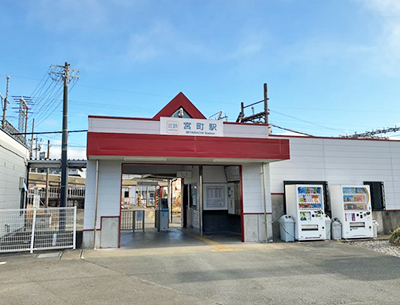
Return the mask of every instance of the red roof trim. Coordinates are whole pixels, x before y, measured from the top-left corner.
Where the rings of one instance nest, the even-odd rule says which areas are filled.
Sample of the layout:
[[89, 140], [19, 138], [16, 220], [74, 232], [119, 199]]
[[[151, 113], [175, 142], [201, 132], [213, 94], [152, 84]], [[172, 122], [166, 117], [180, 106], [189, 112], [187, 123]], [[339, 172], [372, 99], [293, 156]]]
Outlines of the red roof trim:
[[358, 138], [331, 137], [315, 136], [305, 136], [287, 135], [270, 135], [270, 137], [279, 138], [293, 138], [300, 139], [304, 138], [309, 139], [319, 139], [338, 140], [348, 140], [367, 141], [372, 141], [391, 142], [398, 142], [399, 140], [382, 139], [378, 139]]
[[264, 126], [264, 127], [268, 126], [268, 124], [260, 123], [261, 124], [256, 123], [252, 123], [240, 122], [223, 122], [224, 124], [235, 125], [245, 125], [250, 126], [248, 125], [259, 126]]
[[176, 96], [162, 109], [153, 117], [153, 120], [159, 120], [161, 116], [162, 117], [169, 117], [181, 107], [193, 118], [196, 119], [206, 119], [206, 118], [190, 101], [181, 91], [177, 96]]

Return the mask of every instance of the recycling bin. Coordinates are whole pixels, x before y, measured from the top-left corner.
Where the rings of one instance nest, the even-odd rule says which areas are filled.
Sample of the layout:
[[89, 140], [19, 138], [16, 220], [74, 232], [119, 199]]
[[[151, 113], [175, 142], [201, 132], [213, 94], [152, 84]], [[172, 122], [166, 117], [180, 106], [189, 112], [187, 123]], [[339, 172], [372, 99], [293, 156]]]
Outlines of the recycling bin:
[[325, 231], [326, 235], [325, 238], [326, 240], [330, 240], [331, 238], [331, 222], [332, 222], [329, 216], [327, 215], [325, 215]]
[[342, 239], [342, 224], [338, 218], [334, 218], [332, 222], [332, 239], [334, 240], [338, 240]]
[[284, 215], [279, 219], [280, 229], [280, 237], [282, 241], [288, 242], [292, 242], [294, 241], [295, 233], [295, 221], [293, 217], [289, 215]]

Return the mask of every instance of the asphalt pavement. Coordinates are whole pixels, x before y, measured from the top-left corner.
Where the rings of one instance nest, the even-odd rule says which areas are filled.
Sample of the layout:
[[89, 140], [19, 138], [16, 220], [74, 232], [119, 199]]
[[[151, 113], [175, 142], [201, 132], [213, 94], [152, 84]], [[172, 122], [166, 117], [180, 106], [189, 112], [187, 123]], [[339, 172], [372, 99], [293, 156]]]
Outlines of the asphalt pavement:
[[0, 255], [0, 304], [400, 304], [400, 258], [382, 254], [363, 248], [336, 241], [322, 242], [259, 244], [225, 243], [212, 241], [199, 246], [109, 250], [74, 250], [28, 254], [14, 254]]

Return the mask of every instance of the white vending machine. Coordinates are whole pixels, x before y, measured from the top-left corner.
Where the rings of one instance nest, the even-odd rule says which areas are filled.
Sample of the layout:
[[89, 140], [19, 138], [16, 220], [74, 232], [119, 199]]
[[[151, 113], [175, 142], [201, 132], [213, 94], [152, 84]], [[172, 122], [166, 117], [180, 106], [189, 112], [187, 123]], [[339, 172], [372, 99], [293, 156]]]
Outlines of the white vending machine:
[[342, 238], [373, 238], [373, 224], [370, 193], [370, 189], [368, 185], [336, 185], [334, 186], [330, 186], [332, 217], [338, 218], [342, 224]]
[[323, 185], [286, 185], [285, 188], [286, 210], [287, 214], [293, 217], [295, 221], [295, 239], [300, 241], [307, 240], [322, 240], [326, 238], [325, 227], [324, 208]]

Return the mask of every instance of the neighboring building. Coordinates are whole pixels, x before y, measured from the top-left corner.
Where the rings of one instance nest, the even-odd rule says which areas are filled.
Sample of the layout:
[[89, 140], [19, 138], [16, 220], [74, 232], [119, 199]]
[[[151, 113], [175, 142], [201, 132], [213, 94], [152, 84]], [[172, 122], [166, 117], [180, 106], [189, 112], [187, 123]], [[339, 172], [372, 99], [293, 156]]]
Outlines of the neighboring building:
[[0, 128], [0, 209], [12, 209], [23, 208], [26, 188], [27, 168], [28, 149], [14, 138]]
[[[14, 138], [0, 128], [0, 210], [24, 208], [26, 197], [27, 186], [26, 185], [28, 149]], [[12, 220], [12, 223], [8, 223], [7, 216], [8, 212], [0, 214], [0, 223], [5, 224], [0, 227], [0, 238], [12, 231], [16, 230], [23, 226], [23, 217], [21, 214], [16, 216], [16, 218]]]
[[[80, 177], [85, 178], [86, 172], [85, 174], [85, 170], [80, 168], [68, 168], [68, 176], [71, 177]], [[61, 168], [49, 168], [49, 174], [56, 175], [61, 175]], [[45, 168], [31, 168], [30, 171], [32, 173], [46, 173], [47, 169]], [[81, 161], [83, 160], [78, 160]]]

